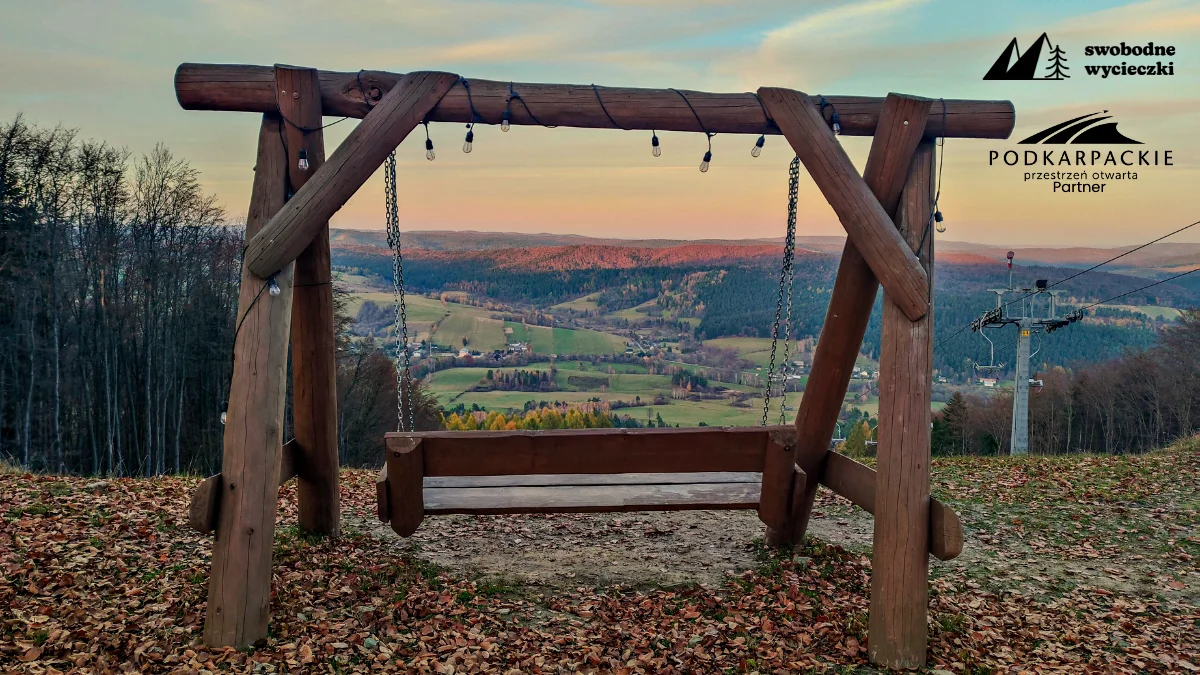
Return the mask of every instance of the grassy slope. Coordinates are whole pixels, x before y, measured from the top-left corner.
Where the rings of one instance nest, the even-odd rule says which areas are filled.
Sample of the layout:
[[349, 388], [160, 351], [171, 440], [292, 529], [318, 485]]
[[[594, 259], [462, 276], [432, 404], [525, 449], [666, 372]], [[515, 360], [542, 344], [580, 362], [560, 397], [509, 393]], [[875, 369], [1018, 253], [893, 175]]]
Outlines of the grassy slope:
[[[200, 478], [110, 479], [0, 474], [6, 544], [0, 548], [0, 602], [10, 608], [0, 627], [0, 664], [7, 673], [46, 673], [50, 664], [61, 670], [163, 673], [190, 670], [253, 672], [287, 663], [291, 672], [426, 671], [470, 671], [486, 662], [492, 672], [527, 671], [536, 662], [570, 671], [615, 671], [631, 660], [649, 671], [673, 668], [682, 672], [875, 672], [866, 665], [865, 637], [871, 569], [862, 554], [810, 539], [801, 552], [807, 563], [763, 551], [759, 568], [731, 572], [722, 585], [636, 588], [569, 587], [556, 590], [459, 577], [435, 568], [388, 533], [374, 534], [374, 471], [343, 471], [344, 535], [336, 540], [308, 539], [297, 530], [295, 484], [283, 487], [275, 543], [271, 635], [250, 653], [199, 648], [212, 540], [187, 527], [188, 498]], [[1183, 673], [1197, 670], [1196, 606], [1200, 593], [1194, 569], [1200, 546], [1195, 534], [1200, 510], [1200, 438], [1168, 450], [1135, 457], [983, 458], [936, 460], [932, 467], [934, 491], [964, 516], [968, 547], [960, 560], [932, 564], [929, 668], [958, 673], [1014, 672], [1033, 663], [1050, 672]], [[816, 519], [840, 530], [852, 508], [822, 492]], [[522, 517], [482, 518], [483, 522], [521, 532]], [[685, 545], [686, 531], [654, 530]], [[573, 528], [576, 516], [540, 516]], [[651, 536], [638, 530], [604, 536]]]

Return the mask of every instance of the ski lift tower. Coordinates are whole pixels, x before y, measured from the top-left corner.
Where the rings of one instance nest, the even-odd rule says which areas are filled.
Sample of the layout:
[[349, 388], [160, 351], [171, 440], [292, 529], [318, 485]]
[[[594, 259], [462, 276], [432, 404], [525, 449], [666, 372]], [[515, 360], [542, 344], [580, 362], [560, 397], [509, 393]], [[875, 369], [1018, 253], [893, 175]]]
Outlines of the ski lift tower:
[[[1008, 287], [987, 289], [996, 294], [996, 307], [986, 312], [971, 324], [972, 330], [978, 332], [991, 342], [983, 332], [986, 327], [993, 326], [1015, 325], [1018, 331], [1010, 451], [1011, 455], [1028, 454], [1028, 441], [1029, 423], [1028, 419], [1029, 389], [1032, 382], [1030, 368], [1032, 335], [1051, 332], [1074, 322], [1080, 318], [1076, 313], [1062, 319], [1057, 317], [1057, 297], [1060, 292], [1047, 290], [1048, 280], [1037, 280], [1034, 288], [1014, 288], [1013, 283], [1013, 266], [1014, 252], [1007, 252], [1008, 267]], [[1004, 304], [1004, 296], [1010, 293], [1021, 293], [1017, 299]], [[993, 346], [992, 363], [980, 369], [996, 369]]]

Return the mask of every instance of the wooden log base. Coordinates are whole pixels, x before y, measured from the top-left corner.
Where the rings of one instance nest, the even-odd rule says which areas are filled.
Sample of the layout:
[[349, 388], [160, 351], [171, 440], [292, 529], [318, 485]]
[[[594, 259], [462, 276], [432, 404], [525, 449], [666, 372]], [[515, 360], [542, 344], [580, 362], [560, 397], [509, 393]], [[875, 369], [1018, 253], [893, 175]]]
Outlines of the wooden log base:
[[[876, 471], [839, 453], [831, 451], [826, 461], [820, 483], [874, 516], [876, 500]], [[930, 533], [929, 551], [940, 560], [947, 561], [956, 558], [963, 550], [964, 536], [960, 519], [950, 507], [931, 497], [929, 521]]]
[[[216, 529], [219, 513], [220, 494], [222, 483], [222, 474], [218, 473], [203, 480], [194, 490], [189, 504], [188, 521], [191, 527], [202, 534], [208, 534]], [[294, 441], [289, 441], [282, 448], [279, 485], [283, 486], [286, 482], [297, 476], [296, 459], [298, 449]]]

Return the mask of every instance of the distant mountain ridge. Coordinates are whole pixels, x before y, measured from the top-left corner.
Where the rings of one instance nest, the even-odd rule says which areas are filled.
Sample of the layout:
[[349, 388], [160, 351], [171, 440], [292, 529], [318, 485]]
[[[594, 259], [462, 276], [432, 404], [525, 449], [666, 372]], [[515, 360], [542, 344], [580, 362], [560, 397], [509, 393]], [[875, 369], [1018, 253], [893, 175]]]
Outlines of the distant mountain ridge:
[[[571, 234], [455, 231], [410, 231], [403, 233], [402, 240], [406, 255], [428, 255], [417, 251], [474, 251], [525, 250], [558, 248], [556, 252], [529, 255], [528, 260], [541, 260], [566, 253], [570, 247], [587, 247], [602, 261], [614, 261], [624, 257], [613, 249], [679, 249], [678, 256], [683, 260], [703, 260], [742, 259], [779, 255], [783, 238], [681, 240], [671, 239], [632, 239], [602, 238]], [[978, 243], [939, 240], [937, 246], [941, 260], [965, 264], [1004, 263], [1008, 249], [1016, 252], [1016, 264], [1024, 266], [1088, 267], [1130, 250], [1134, 245], [1115, 247], [1004, 247]], [[1175, 243], [1164, 242], [1151, 245], [1110, 264], [1109, 269], [1175, 270], [1179, 267], [1200, 262], [1200, 243]], [[387, 248], [386, 234], [379, 230], [333, 229], [331, 233], [331, 247], [351, 250], [361, 247]], [[846, 238], [838, 236], [798, 236], [797, 248], [820, 253], [841, 254]], [[672, 255], [653, 256], [647, 253], [631, 254], [634, 259], [669, 260]], [[705, 246], [731, 249], [722, 256], [703, 248]], [[970, 255], [950, 257], [949, 253]]]
[[[656, 267], [697, 267], [744, 261], [781, 261], [783, 246], [776, 244], [741, 245], [689, 243], [675, 246], [649, 247], [618, 246], [599, 244], [457, 250], [445, 250], [422, 248], [405, 248], [404, 253], [405, 260], [432, 263], [472, 264], [482, 268], [536, 272], [599, 269], [617, 270]], [[391, 252], [385, 246], [334, 245], [335, 258], [337, 253], [387, 257]], [[827, 256], [823, 254], [801, 249], [798, 255]]]

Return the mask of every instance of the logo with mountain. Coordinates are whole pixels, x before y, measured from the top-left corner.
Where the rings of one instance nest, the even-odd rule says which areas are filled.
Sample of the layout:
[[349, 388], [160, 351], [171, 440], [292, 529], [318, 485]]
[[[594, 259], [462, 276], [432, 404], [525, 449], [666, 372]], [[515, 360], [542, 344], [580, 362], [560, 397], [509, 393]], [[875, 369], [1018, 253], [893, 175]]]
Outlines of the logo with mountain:
[[[1071, 77], [1065, 72], [1070, 69], [1066, 65], [1065, 51], [1060, 46], [1052, 45], [1044, 32], [1029, 49], [1022, 54], [1019, 49], [1016, 37], [1013, 38], [1003, 52], [984, 76], [983, 80], [1062, 80]], [[1042, 70], [1046, 72], [1039, 77], [1039, 67], [1042, 63], [1042, 55], [1044, 48], [1048, 48], [1046, 64]]]
[[1047, 144], [1051, 145], [1072, 144], [1143, 144], [1124, 135], [1117, 128], [1117, 121], [1104, 122], [1111, 119], [1106, 110], [1067, 120], [1038, 132], [1022, 140], [1019, 144]]

